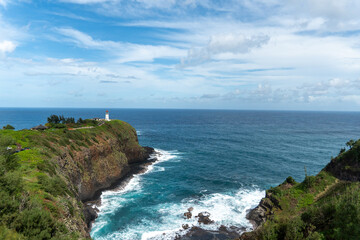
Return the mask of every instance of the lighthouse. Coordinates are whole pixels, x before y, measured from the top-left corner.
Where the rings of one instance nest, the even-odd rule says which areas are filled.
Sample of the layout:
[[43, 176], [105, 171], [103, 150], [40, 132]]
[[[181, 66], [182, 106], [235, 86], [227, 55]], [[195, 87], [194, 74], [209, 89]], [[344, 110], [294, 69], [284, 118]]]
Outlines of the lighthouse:
[[106, 109], [105, 117], [105, 121], [110, 121], [109, 115], [109, 111], [107, 110]]

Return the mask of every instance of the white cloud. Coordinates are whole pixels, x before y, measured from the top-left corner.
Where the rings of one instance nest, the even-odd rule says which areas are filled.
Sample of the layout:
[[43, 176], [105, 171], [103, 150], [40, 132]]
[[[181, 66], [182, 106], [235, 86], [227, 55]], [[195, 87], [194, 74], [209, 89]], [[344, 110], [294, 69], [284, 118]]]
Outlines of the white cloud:
[[95, 40], [90, 36], [84, 33], [74, 29], [70, 28], [59, 28], [58, 31], [61, 34], [68, 37], [67, 40], [68, 40], [75, 43], [80, 47], [87, 48], [102, 49], [106, 49], [110, 48], [117, 47], [115, 42], [111, 41], [101, 41]]
[[304, 15], [308, 15], [316, 17], [321, 16], [319, 17], [324, 17], [330, 19], [342, 19], [357, 18], [360, 11], [360, 2], [357, 0], [305, 0], [301, 1], [293, 0], [289, 0], [291, 1], [286, 1], [286, 5], [292, 10], [292, 12]]
[[70, 28], [58, 28], [57, 31], [68, 38], [66, 40], [74, 43], [80, 47], [85, 48], [102, 50], [106, 51], [110, 54], [117, 57], [118, 62], [147, 61], [152, 61], [157, 58], [178, 58], [184, 55], [185, 51], [184, 50], [168, 46], [156, 45], [146, 45], [127, 43], [110, 41], [96, 40], [90, 36], [84, 33], [74, 29]]
[[7, 4], [8, 0], [0, 0], [0, 5], [4, 6], [4, 8]]
[[0, 42], [0, 52], [5, 53], [10, 53], [14, 51], [16, 47], [16, 44], [10, 41], [6, 40]]
[[103, 3], [111, 1], [109, 0], [61, 0], [59, 1], [64, 2], [78, 4], [88, 4]]
[[360, 95], [346, 95], [348, 96], [343, 96], [342, 99], [344, 101], [350, 102], [351, 104], [355, 104], [354, 103], [358, 105], [360, 105]]
[[241, 35], [236, 35], [231, 33], [229, 34], [212, 36], [209, 42], [206, 47], [198, 48], [193, 48], [189, 50], [186, 58], [181, 59], [181, 66], [185, 66], [197, 64], [202, 63], [211, 59], [215, 55], [223, 53], [227, 53], [242, 54], [247, 53], [254, 49], [259, 48], [268, 43], [269, 39], [269, 36], [263, 35], [259, 35], [248, 37]]

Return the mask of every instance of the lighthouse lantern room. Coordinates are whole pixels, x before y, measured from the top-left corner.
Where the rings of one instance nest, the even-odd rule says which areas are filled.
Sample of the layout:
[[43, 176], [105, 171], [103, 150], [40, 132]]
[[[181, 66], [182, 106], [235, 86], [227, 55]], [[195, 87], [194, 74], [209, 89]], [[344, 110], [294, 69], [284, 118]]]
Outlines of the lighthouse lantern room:
[[106, 109], [105, 117], [105, 121], [110, 121], [109, 115], [109, 111], [107, 110]]

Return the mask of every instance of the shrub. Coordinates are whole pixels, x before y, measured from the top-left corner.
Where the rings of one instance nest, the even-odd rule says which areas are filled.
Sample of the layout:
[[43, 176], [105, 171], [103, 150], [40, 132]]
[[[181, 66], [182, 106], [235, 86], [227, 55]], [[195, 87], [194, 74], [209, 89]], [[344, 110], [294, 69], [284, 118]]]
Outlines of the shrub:
[[35, 209], [25, 210], [21, 213], [13, 224], [13, 226], [17, 231], [30, 239], [36, 239], [41, 240], [50, 239], [56, 235], [57, 229], [55, 220], [51, 217], [50, 213], [42, 209], [38, 208], [33, 208]]
[[345, 152], [347, 150], [345, 148], [341, 148], [339, 154], [341, 154]]
[[314, 186], [316, 178], [315, 176], [306, 176], [302, 184], [303, 186], [304, 187], [308, 189]]
[[54, 196], [59, 196], [57, 195], [63, 196], [67, 193], [68, 193], [67, 187], [65, 183], [60, 177], [56, 176], [52, 178], [50, 178], [46, 175], [44, 174], [38, 176], [39, 184], [40, 184], [42, 189]]
[[12, 230], [7, 228], [4, 226], [0, 226], [0, 239], [13, 240], [25, 240], [25, 238], [21, 235]]
[[23, 189], [23, 182], [22, 177], [19, 173], [15, 172], [11, 172], [7, 173], [3, 176], [0, 177], [0, 189], [5, 191], [9, 193], [10, 195], [20, 193]]
[[3, 129], [8, 130], [14, 130], [15, 128], [11, 125], [7, 124], [9, 125], [3, 126]]
[[292, 184], [292, 185], [296, 183], [296, 181], [290, 176], [286, 178], [286, 183]]

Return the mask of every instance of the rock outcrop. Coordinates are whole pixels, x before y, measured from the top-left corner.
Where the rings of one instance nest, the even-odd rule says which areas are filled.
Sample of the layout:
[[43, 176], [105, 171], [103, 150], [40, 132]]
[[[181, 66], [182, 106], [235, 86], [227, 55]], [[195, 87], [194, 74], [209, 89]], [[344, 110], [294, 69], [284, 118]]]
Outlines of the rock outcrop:
[[[91, 223], [97, 216], [97, 209], [86, 201], [98, 199], [102, 191], [114, 187], [135, 173], [145, 171], [147, 165], [152, 163], [155, 159], [148, 160], [154, 149], [140, 146], [135, 129], [127, 123], [119, 120], [113, 120], [96, 126], [96, 122], [90, 120], [91, 127], [72, 128], [71, 126], [63, 125], [42, 131], [23, 130], [19, 131], [0, 131], [0, 138], [7, 140], [0, 142], [5, 144], [0, 149], [10, 149], [5, 152], [0, 150], [0, 158], [6, 157], [16, 164], [11, 165], [11, 172], [6, 173], [6, 178], [17, 179], [10, 184], [16, 186], [17, 192], [12, 191], [2, 192], [0, 198], [1, 202], [5, 202], [9, 199], [15, 200], [16, 206], [9, 210], [8, 216], [16, 216], [17, 228], [11, 219], [6, 227], [15, 234], [19, 234], [32, 239], [49, 239], [54, 236], [58, 239], [90, 239], [89, 231]], [[16, 146], [22, 150], [12, 151]], [[33, 225], [32, 221], [41, 221]]]
[[[70, 141], [74, 147], [64, 147], [59, 150], [60, 154], [55, 156], [56, 161], [61, 168], [59, 169], [65, 177], [69, 179], [70, 187], [78, 194], [77, 198], [83, 202], [90, 201], [99, 198], [103, 190], [110, 189], [121, 183], [121, 181], [133, 174], [144, 170], [143, 164], [148, 164], [152, 161], [147, 161], [155, 149], [148, 147], [141, 147], [138, 142], [136, 131], [127, 123], [115, 120], [102, 125], [103, 131], [97, 131], [93, 130], [96, 134], [89, 134], [92, 129], [78, 137], [83, 139], [87, 146], [83, 146], [76, 141]], [[89, 230], [92, 222], [97, 217], [97, 213], [92, 207], [85, 204], [83, 210], [86, 224]]]

